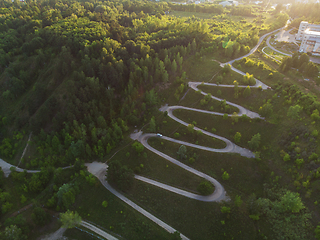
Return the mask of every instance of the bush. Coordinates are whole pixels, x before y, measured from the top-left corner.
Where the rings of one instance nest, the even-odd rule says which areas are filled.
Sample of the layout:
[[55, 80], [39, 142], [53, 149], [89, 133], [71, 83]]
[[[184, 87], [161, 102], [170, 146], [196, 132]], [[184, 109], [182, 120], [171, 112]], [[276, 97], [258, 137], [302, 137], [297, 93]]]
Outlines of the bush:
[[44, 209], [39, 207], [35, 207], [32, 214], [31, 213], [31, 217], [35, 224], [42, 226], [46, 224], [47, 223], [49, 219], [49, 215]]
[[253, 136], [250, 141], [248, 141], [249, 146], [251, 150], [255, 150], [259, 147], [261, 138], [261, 135], [258, 133], [254, 135]]
[[189, 163], [192, 164], [196, 161], [195, 160], [192, 156], [190, 159], [189, 157]]
[[107, 201], [103, 201], [102, 204], [102, 205], [105, 209], [108, 205], [108, 202]]
[[230, 176], [225, 170], [222, 176], [222, 179], [225, 180], [229, 180]]
[[221, 208], [221, 212], [224, 213], [230, 213], [231, 212], [231, 208], [230, 207], [222, 206]]
[[214, 189], [213, 185], [209, 182], [208, 181], [204, 181], [200, 183], [197, 189], [200, 194], [203, 195], [211, 195], [209, 194], [213, 193]]

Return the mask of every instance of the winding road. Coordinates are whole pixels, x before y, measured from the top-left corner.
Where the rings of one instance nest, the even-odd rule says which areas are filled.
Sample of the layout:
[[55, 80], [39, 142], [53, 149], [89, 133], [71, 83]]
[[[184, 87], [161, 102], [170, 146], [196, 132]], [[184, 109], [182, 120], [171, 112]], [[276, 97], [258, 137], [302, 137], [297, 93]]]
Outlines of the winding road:
[[[173, 158], [151, 147], [147, 142], [150, 137], [156, 137], [156, 134], [143, 134], [140, 132], [131, 135], [132, 138], [139, 141], [148, 149], [158, 155], [188, 171], [209, 181], [215, 186], [215, 190], [213, 194], [206, 196], [199, 195], [182, 190], [141, 176], [135, 175], [136, 179], [184, 196], [201, 201], [210, 202], [214, 201], [216, 202], [229, 200], [223, 186], [218, 181], [204, 173], [184, 164]], [[178, 231], [173, 228], [138, 205], [113, 188], [106, 180], [106, 171], [108, 167], [107, 164], [103, 163], [94, 162], [86, 164], [88, 171], [97, 177], [105, 188], [109, 190], [113, 194], [130, 206], [161, 227], [171, 233]], [[194, 127], [195, 130], [200, 130], [207, 135], [221, 140], [226, 143], [226, 147], [222, 149], [216, 149], [202, 146], [181, 141], [164, 136], [162, 136], [162, 139], [207, 151], [225, 153], [236, 153], [249, 158], [253, 158], [254, 154], [247, 149], [238, 146], [229, 140], [225, 138], [203, 130], [197, 127]], [[173, 111], [177, 109], [181, 109], [200, 112], [206, 114], [225, 115], [221, 113], [179, 106], [164, 106], [159, 110], [168, 112], [168, 116], [174, 120], [185, 126], [189, 124], [174, 116]], [[284, 27], [265, 34], [260, 38], [257, 45], [246, 55], [230, 61], [226, 63], [220, 63], [221, 68], [230, 63], [232, 70], [242, 75], [245, 75], [245, 73], [233, 67], [232, 63], [237, 60], [247, 57], [255, 52], [264, 39], [269, 35], [284, 28]], [[238, 116], [246, 115], [251, 118], [260, 118], [260, 115], [234, 103], [227, 101], [226, 103], [239, 109]], [[189, 87], [196, 91], [200, 90], [197, 87], [202, 84], [210, 86], [229, 87], [235, 87], [232, 85], [219, 85], [211, 83], [189, 82]], [[0, 159], [0, 166], [7, 177], [10, 173], [10, 168], [14, 166]], [[271, 88], [257, 79], [256, 80], [256, 84], [252, 87], [256, 88], [260, 86], [264, 89]], [[91, 230], [99, 234], [99, 229], [90, 226]], [[38, 170], [27, 170], [28, 173], [34, 173], [39, 172]], [[181, 239], [188, 240], [188, 238], [180, 233]], [[24, 171], [24, 169], [15, 167], [18, 172]], [[212, 96], [211, 97], [216, 100], [221, 101], [222, 99]], [[206, 95], [207, 93], [201, 91], [201, 94]], [[242, 88], [247, 86], [238, 86]]]
[[[273, 47], [270, 43], [271, 36], [269, 36], [266, 41], [267, 46], [274, 51], [286, 56], [292, 57], [292, 54], [285, 53]], [[320, 64], [320, 58], [310, 56], [309, 58], [311, 62], [318, 64]], [[293, 43], [297, 44], [295, 40], [294, 39]], [[289, 32], [293, 29], [291, 29], [286, 32]]]

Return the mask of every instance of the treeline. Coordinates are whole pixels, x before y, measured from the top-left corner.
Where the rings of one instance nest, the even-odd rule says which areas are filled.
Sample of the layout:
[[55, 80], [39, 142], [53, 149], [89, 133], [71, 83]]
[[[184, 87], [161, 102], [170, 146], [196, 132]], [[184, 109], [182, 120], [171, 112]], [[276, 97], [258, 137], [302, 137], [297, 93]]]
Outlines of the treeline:
[[295, 53], [292, 57], [286, 57], [283, 59], [279, 68], [281, 72], [286, 72], [293, 68], [297, 69], [298, 71], [306, 76], [310, 77], [314, 77], [318, 76], [319, 71], [317, 65], [312, 62], [310, 62], [309, 56], [305, 53], [304, 53], [300, 55], [299, 53]]
[[179, 4], [173, 4], [169, 3], [168, 6], [169, 6], [171, 10], [179, 11], [192, 12], [207, 13], [211, 13], [220, 14], [224, 12], [224, 10], [222, 6], [218, 4], [185, 4], [187, 5]]
[[292, 5], [289, 11], [289, 13], [290, 17], [295, 18], [303, 17], [304, 22], [305, 21], [316, 22], [320, 22], [320, 18], [319, 14], [320, 10], [320, 4], [318, 3], [296, 3]]
[[232, 15], [236, 15], [241, 16], [252, 17], [256, 15], [252, 14], [252, 8], [249, 6], [236, 6], [238, 7], [233, 7], [230, 12]]

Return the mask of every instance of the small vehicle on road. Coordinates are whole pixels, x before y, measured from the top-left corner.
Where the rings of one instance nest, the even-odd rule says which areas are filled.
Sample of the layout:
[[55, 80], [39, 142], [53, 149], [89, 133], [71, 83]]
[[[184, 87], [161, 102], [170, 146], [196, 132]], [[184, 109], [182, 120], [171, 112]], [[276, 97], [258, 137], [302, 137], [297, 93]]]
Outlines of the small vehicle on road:
[[162, 137], [162, 134], [158, 133], [157, 132], [157, 137]]

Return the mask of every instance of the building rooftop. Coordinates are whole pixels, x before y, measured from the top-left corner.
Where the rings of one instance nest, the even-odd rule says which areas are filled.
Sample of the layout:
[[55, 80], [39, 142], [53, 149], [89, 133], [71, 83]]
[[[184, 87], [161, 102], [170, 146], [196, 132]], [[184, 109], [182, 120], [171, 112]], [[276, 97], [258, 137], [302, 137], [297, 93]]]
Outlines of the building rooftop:
[[315, 37], [311, 37], [307, 40], [310, 41], [314, 41], [318, 43], [320, 43], [320, 38]]
[[320, 36], [320, 31], [311, 31], [310, 29], [306, 29], [305, 32], [306, 34], [310, 34]]

